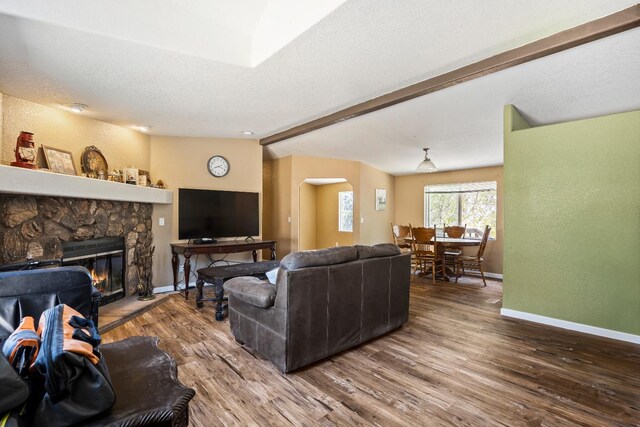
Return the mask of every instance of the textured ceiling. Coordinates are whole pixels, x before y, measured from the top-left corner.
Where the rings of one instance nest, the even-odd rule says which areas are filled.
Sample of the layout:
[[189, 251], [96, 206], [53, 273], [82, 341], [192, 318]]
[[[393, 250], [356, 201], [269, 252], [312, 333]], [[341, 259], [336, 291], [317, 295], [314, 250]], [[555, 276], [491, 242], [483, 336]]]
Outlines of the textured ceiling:
[[287, 140], [267, 146], [268, 157], [280, 157], [296, 154], [361, 161], [395, 175], [415, 173], [415, 168], [424, 158], [423, 147], [430, 147], [429, 157], [441, 171], [503, 164], [503, 105], [514, 104], [532, 125], [548, 124], [640, 109], [640, 29], [635, 29], [474, 80], [366, 115]]
[[319, 2], [312, 0], [185, 0], [111, 0], [107, 2], [100, 0], [57, 0], [42, 7], [42, 0], [0, 1], [0, 11], [5, 14], [47, 23], [85, 33], [90, 33], [180, 53], [186, 55], [242, 66], [255, 66], [272, 55], [342, 4], [346, 0], [326, 0]]
[[[211, 55], [188, 51], [188, 42], [176, 47], [165, 42], [149, 43], [133, 36], [89, 31], [66, 21], [68, 11], [48, 5], [35, 11], [36, 0], [24, 1], [33, 9], [17, 13], [13, 1], [0, 0], [0, 37], [0, 92], [52, 106], [77, 102], [89, 105], [88, 116], [121, 125], [147, 124], [152, 126], [151, 134], [242, 138], [241, 131], [250, 130], [259, 138], [594, 19], [633, 5], [636, 1], [618, 0], [459, 1], [454, 3], [431, 0], [350, 0], [253, 68], [212, 60]], [[422, 154], [421, 146], [432, 147], [432, 158], [442, 170], [502, 163], [501, 139], [502, 103], [514, 103], [539, 124], [640, 107], [638, 93], [638, 30], [634, 30], [477, 80], [269, 147], [271, 156], [293, 153], [359, 160], [395, 174], [410, 173]], [[259, 21], [255, 13], [248, 14], [246, 23], [238, 23], [238, 11], [216, 19], [241, 32]], [[128, 2], [124, 9], [148, 28], [157, 25], [151, 8], [143, 13]], [[117, 27], [117, 2], [98, 2], [114, 11], [101, 15], [105, 26]], [[228, 46], [236, 46], [235, 31], [228, 30]], [[242, 4], [263, 7], [264, 1], [248, 0]], [[185, 2], [171, 1], [177, 12]], [[179, 28], [166, 29], [178, 35]], [[611, 43], [600, 50], [597, 45]]]

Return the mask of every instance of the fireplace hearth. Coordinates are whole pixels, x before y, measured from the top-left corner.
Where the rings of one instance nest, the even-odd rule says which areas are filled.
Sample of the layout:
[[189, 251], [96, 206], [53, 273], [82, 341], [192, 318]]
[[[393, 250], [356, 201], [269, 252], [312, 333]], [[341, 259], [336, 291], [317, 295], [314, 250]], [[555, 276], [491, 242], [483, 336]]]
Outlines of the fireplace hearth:
[[87, 268], [91, 272], [94, 282], [94, 286], [102, 293], [101, 306], [125, 297], [125, 264], [124, 259], [125, 243], [122, 237], [115, 238], [104, 238], [80, 241], [62, 242], [62, 266], [77, 265]]

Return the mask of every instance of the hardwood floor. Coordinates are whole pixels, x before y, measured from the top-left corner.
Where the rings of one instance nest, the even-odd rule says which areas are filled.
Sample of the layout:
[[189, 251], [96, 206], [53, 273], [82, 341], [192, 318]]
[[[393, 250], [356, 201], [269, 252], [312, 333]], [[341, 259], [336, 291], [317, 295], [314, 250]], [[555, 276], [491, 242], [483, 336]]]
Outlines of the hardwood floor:
[[502, 291], [500, 282], [488, 280], [488, 287], [482, 288], [480, 279], [462, 279], [460, 284], [438, 282], [432, 286], [430, 279], [417, 279], [411, 286], [410, 321], [400, 329], [356, 348], [290, 374], [282, 375], [270, 364], [237, 344], [229, 330], [228, 321], [215, 322], [213, 307], [209, 304], [201, 312], [195, 309], [193, 300], [186, 301], [175, 294], [162, 304], [105, 334], [104, 342], [116, 341], [132, 335], [158, 335], [161, 346], [177, 359], [180, 381], [196, 390], [196, 395], [190, 406], [192, 426], [233, 425], [488, 425], [567, 426], [640, 425], [640, 347], [634, 345], [501, 318], [499, 314]]
[[112, 329], [120, 325], [157, 305], [162, 303], [164, 299], [170, 296], [169, 294], [158, 294], [155, 299], [142, 301], [138, 300], [136, 296], [128, 296], [120, 300], [116, 301], [104, 306], [99, 307], [99, 332], [103, 334]]

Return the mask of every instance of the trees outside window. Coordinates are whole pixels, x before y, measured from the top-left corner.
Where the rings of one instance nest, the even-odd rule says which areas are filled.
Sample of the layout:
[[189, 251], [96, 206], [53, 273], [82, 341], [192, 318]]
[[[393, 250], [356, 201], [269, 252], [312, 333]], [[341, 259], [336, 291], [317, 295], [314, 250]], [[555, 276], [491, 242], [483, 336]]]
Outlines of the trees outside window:
[[491, 226], [490, 238], [496, 238], [496, 221], [497, 191], [495, 182], [481, 183], [455, 184], [430, 186], [425, 186], [425, 226], [431, 227], [435, 225], [440, 234], [444, 225], [466, 225], [469, 237], [481, 238], [485, 225]]

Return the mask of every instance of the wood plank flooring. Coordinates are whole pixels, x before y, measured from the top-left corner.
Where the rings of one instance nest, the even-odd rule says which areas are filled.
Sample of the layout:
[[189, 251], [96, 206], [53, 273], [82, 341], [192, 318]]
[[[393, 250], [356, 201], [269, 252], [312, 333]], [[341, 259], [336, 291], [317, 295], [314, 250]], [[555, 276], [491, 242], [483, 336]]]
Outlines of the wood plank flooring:
[[106, 305], [99, 307], [99, 331], [102, 334], [120, 325], [157, 305], [162, 303], [164, 299], [170, 296], [169, 294], [157, 294], [155, 299], [142, 301], [138, 300], [136, 296], [128, 296], [124, 298]]
[[116, 341], [132, 335], [158, 335], [161, 346], [177, 359], [180, 381], [196, 390], [196, 395], [190, 406], [192, 426], [233, 425], [356, 425], [405, 426], [409, 425], [528, 426], [571, 426], [640, 425], [640, 347], [633, 345], [518, 321], [502, 319], [499, 314], [502, 293], [501, 282], [490, 281], [485, 289], [479, 280], [466, 278], [458, 284], [438, 282], [432, 286], [430, 279], [416, 279], [411, 286], [410, 321], [400, 329], [356, 348], [287, 375], [281, 374], [268, 362], [236, 343], [229, 329], [228, 321], [216, 322], [211, 304], [200, 311], [195, 309], [193, 300], [186, 301], [175, 294], [164, 303], [105, 334], [104, 342]]

